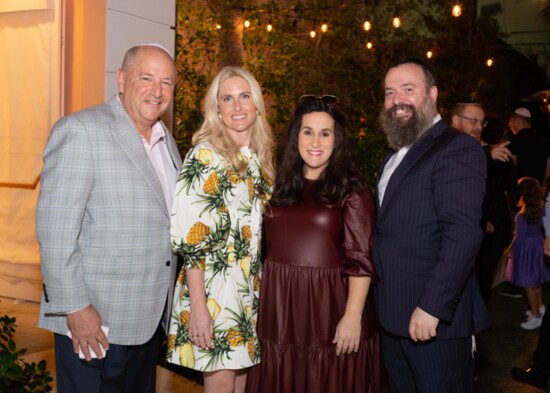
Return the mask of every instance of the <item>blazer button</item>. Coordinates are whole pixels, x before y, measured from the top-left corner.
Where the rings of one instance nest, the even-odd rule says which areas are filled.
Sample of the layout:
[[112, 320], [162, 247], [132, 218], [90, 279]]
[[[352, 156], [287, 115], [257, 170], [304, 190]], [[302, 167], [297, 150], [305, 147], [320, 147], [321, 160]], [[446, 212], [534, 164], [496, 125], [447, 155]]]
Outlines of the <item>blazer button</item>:
[[171, 261], [169, 260], [168, 259], [165, 263], [165, 264], [168, 268], [171, 264]]

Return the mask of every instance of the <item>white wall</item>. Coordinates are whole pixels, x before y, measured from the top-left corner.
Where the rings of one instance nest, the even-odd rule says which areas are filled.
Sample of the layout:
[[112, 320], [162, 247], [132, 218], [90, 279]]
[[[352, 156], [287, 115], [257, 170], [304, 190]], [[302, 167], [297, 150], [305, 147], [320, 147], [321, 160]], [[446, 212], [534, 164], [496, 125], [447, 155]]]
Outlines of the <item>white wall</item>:
[[[93, 0], [0, 0], [0, 94], [0, 296], [39, 301], [41, 294], [42, 281], [38, 246], [35, 233], [35, 212], [38, 188], [34, 183], [40, 172], [42, 163], [41, 156], [52, 123], [60, 117], [63, 100], [63, 59], [63, 43], [69, 39], [75, 45], [70, 62], [67, 66], [67, 82], [80, 94], [86, 94], [90, 86], [84, 86], [79, 74], [91, 72], [80, 62], [80, 52], [91, 48], [82, 43], [81, 17], [88, 27], [106, 26], [105, 55], [105, 100], [117, 92], [115, 74], [127, 49], [135, 44], [156, 41], [173, 52], [175, 45], [175, 0], [107, 0], [106, 24], [101, 13], [92, 15], [82, 11], [82, 1], [97, 1]], [[73, 20], [62, 20], [63, 2], [73, 7]], [[65, 26], [77, 27], [66, 33], [77, 37], [63, 37]], [[34, 22], [25, 12], [38, 13], [39, 19]], [[172, 115], [163, 120], [171, 127]], [[22, 124], [32, 131], [22, 132]], [[31, 120], [41, 124], [28, 124]], [[90, 34], [95, 38], [93, 29]]]
[[141, 0], [108, 0], [107, 11], [107, 27], [106, 82], [105, 90], [107, 99], [117, 93], [116, 78], [116, 70], [120, 67], [125, 51], [136, 44], [150, 42], [157, 42], [173, 53], [175, 46], [175, 11], [176, 7], [175, 0], [157, 0], [153, 1]]
[[36, 300], [40, 299], [41, 281], [38, 247], [35, 234], [35, 209], [38, 192], [37, 182], [42, 166], [42, 151], [52, 125], [60, 117], [62, 100], [61, 92], [62, 68], [62, 0], [3, 0], [0, 4], [0, 47], [2, 51], [0, 58], [0, 296]]

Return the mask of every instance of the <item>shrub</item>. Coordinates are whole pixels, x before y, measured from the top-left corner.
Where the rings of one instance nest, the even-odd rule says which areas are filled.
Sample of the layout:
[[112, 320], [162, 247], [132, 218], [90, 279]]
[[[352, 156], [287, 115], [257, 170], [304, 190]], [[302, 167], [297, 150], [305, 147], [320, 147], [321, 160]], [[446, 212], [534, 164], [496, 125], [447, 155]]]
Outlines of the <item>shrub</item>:
[[50, 383], [54, 380], [46, 369], [46, 361], [42, 360], [38, 364], [34, 363], [29, 363], [21, 359], [21, 356], [26, 353], [26, 349], [17, 349], [13, 336], [16, 326], [16, 319], [6, 315], [0, 318], [0, 392], [21, 393], [32, 393], [51, 392], [52, 390]]

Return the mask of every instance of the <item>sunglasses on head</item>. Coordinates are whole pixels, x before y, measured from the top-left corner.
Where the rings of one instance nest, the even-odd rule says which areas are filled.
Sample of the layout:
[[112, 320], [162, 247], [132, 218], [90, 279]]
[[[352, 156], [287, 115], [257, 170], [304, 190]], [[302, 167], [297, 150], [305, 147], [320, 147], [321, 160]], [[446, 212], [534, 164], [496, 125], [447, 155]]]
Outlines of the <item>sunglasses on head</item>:
[[301, 104], [307, 102], [319, 101], [324, 103], [328, 105], [334, 105], [339, 103], [339, 98], [333, 95], [326, 95], [318, 96], [311, 94], [307, 94], [309, 95], [302, 95], [299, 99], [299, 104]]

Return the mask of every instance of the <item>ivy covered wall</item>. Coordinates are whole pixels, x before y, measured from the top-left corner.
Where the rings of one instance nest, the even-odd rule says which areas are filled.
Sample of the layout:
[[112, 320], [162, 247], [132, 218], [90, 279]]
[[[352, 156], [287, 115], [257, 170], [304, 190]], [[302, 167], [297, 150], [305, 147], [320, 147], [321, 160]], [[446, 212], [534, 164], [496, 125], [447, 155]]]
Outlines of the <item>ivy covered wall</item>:
[[[496, 20], [476, 17], [474, 1], [464, 0], [462, 15], [458, 18], [451, 15], [452, 2], [445, 0], [360, 1], [349, 0], [257, 1], [247, 0], [177, 0], [177, 58], [179, 78], [175, 102], [176, 122], [176, 136], [183, 155], [189, 147], [190, 138], [202, 120], [201, 103], [210, 82], [221, 67], [228, 64], [242, 65], [254, 74], [262, 87], [269, 110], [269, 120], [276, 134], [280, 135], [297, 100], [303, 94], [332, 94], [338, 96], [348, 117], [349, 127], [356, 139], [355, 150], [361, 166], [371, 182], [387, 148], [384, 135], [378, 130], [377, 119], [382, 103], [382, 80], [388, 65], [397, 60], [409, 57], [423, 58], [433, 65], [438, 81], [439, 93], [438, 106], [445, 119], [454, 103], [472, 100], [480, 103], [489, 111], [505, 117], [522, 95], [540, 88], [546, 79], [543, 71], [503, 43]], [[397, 13], [403, 25], [397, 29], [392, 26], [392, 19]], [[363, 24], [368, 19], [372, 28], [366, 32]], [[494, 59], [492, 68], [486, 65], [487, 58]], [[427, 58], [427, 51], [432, 51], [432, 58]], [[326, 24], [327, 30], [322, 32], [322, 24]], [[313, 29], [316, 33], [313, 39], [310, 34]]]

